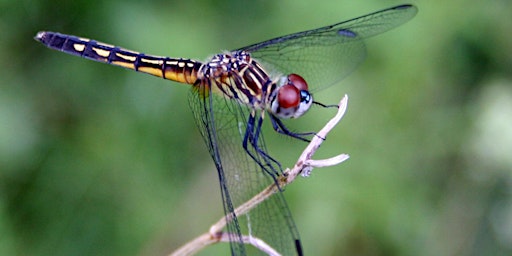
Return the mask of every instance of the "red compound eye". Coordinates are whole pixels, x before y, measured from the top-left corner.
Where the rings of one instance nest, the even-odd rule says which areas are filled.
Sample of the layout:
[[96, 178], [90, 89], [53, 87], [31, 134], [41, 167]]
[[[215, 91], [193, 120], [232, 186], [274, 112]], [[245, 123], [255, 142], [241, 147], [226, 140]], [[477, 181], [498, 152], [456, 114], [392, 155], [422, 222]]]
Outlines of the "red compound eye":
[[299, 105], [300, 101], [300, 90], [293, 85], [289, 84], [283, 86], [279, 89], [278, 96], [277, 95], [279, 107], [283, 108], [287, 108], [296, 107]]
[[295, 86], [299, 91], [303, 90], [307, 91], [308, 90], [308, 86], [306, 81], [300, 76], [296, 74], [289, 74], [288, 76], [289, 84], [291, 84]]

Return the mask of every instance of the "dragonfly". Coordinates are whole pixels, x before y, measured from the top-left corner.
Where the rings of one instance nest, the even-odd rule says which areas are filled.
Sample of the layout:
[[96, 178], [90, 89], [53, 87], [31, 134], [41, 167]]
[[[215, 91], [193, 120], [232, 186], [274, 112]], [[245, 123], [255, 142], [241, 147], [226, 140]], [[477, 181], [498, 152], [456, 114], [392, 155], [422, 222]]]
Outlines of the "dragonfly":
[[85, 38], [53, 32], [38, 32], [34, 39], [52, 49], [100, 62], [118, 66], [181, 83], [190, 84], [189, 104], [200, 132], [217, 169], [223, 206], [227, 224], [223, 232], [228, 235], [232, 255], [254, 254], [255, 249], [243, 242], [245, 237], [259, 238], [282, 255], [303, 255], [302, 241], [281, 189], [255, 208], [241, 216], [236, 215], [235, 208], [248, 200], [270, 184], [275, 183], [280, 176], [285, 174], [279, 161], [267, 151], [262, 129], [265, 119], [269, 119], [273, 129], [280, 134], [308, 142], [314, 133], [297, 133], [288, 129], [282, 120], [298, 118], [305, 114], [313, 104], [324, 105], [313, 100], [312, 92], [335, 84], [352, 72], [366, 57], [365, 39], [392, 29], [412, 19], [417, 12], [416, 6], [404, 4], [392, 7], [356, 18], [326, 26], [278, 37], [231, 51], [217, 54], [205, 61], [150, 55]]

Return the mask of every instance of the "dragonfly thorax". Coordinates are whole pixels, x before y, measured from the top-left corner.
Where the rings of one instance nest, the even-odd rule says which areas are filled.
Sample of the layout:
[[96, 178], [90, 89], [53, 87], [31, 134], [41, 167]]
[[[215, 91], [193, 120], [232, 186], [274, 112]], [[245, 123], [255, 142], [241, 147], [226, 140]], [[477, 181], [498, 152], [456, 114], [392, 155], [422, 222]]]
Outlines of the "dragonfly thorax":
[[307, 82], [300, 76], [296, 74], [290, 74], [286, 77], [284, 77], [279, 80], [280, 86], [278, 86], [270, 100], [270, 109], [269, 111], [278, 117], [283, 118], [297, 118], [303, 115], [310, 108], [313, 101], [313, 97], [309, 92]]
[[261, 110], [268, 109], [267, 104], [269, 97], [276, 87], [269, 75], [259, 63], [251, 57], [249, 53], [244, 51], [237, 51], [230, 53], [220, 54], [213, 56], [211, 60], [203, 65], [202, 69], [199, 73], [203, 75], [200, 78], [209, 85], [212, 91], [237, 101], [252, 108]]
[[203, 75], [200, 78], [209, 85], [212, 91], [237, 101], [254, 109], [265, 110], [280, 118], [296, 118], [302, 116], [310, 107], [313, 101], [312, 95], [309, 92], [307, 82], [300, 76], [296, 74], [290, 74], [281, 78], [274, 82], [267, 71], [245, 51], [238, 51], [230, 53], [220, 54], [213, 56], [211, 60], [204, 65], [199, 73]]

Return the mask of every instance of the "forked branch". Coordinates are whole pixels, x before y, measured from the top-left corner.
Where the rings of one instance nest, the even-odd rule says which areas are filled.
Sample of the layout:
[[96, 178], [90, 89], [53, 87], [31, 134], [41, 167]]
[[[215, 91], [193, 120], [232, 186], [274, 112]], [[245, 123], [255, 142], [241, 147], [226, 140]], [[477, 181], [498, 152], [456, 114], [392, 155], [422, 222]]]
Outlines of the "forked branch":
[[[348, 154], [341, 154], [331, 158], [319, 160], [313, 160], [312, 157], [316, 151], [325, 140], [328, 133], [336, 126], [343, 116], [346, 110], [349, 96], [345, 95], [340, 102], [338, 106], [338, 112], [312, 139], [300, 156], [292, 169], [285, 170], [284, 174], [278, 178], [278, 184], [274, 183], [269, 186], [246, 202], [236, 208], [235, 211], [236, 216], [241, 216], [245, 214], [278, 191], [294, 181], [299, 174], [303, 176], [309, 176], [313, 168], [318, 167], [324, 167], [337, 165], [349, 158]], [[226, 225], [232, 219], [232, 214], [221, 218], [218, 222], [211, 226], [210, 230], [184, 245], [169, 255], [172, 256], [177, 256], [194, 254], [211, 244], [219, 242], [229, 242], [229, 234], [222, 231]], [[269, 255], [279, 255], [279, 253], [272, 248], [267, 243], [256, 237], [242, 236], [244, 243], [250, 244]]]

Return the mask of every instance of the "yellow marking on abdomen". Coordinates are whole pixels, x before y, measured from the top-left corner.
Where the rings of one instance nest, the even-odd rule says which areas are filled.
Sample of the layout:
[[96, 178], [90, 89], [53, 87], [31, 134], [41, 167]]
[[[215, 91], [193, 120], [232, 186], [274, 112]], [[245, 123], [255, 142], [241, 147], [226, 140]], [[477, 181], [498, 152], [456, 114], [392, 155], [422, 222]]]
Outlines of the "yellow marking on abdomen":
[[98, 48], [94, 47], [93, 49], [96, 54], [102, 57], [107, 58], [109, 57], [111, 51]]
[[125, 55], [119, 52], [117, 52], [116, 55], [117, 56], [131, 62], [135, 62], [137, 57], [135, 56], [131, 56]]
[[135, 67], [134, 63], [124, 62], [117, 61], [114, 61], [110, 63], [112, 64], [126, 68], [130, 69], [135, 70]]
[[81, 52], [83, 52], [85, 48], [85, 44], [74, 44], [73, 47], [76, 51]]
[[150, 74], [155, 76], [162, 77], [163, 75], [162, 70], [158, 68], [148, 67], [141, 66], [136, 70], [138, 71]]
[[183, 83], [189, 83], [186, 78], [184, 74], [185, 73], [179, 72], [170, 71], [167, 71], [163, 72], [164, 76], [162, 76], [166, 79], [175, 81]]

